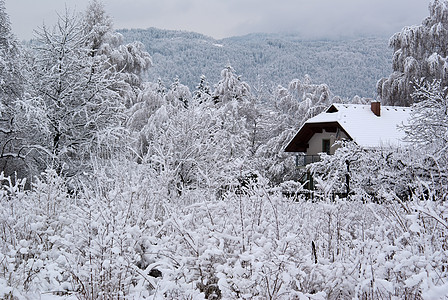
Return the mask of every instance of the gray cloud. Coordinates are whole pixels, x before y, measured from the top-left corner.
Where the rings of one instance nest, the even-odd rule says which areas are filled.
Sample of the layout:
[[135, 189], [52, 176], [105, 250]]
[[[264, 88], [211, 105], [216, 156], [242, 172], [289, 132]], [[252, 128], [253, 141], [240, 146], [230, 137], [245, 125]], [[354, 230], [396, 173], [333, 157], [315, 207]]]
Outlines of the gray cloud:
[[278, 5], [272, 5], [262, 9], [258, 7], [258, 21], [251, 24], [249, 29], [245, 23], [238, 30], [271, 32], [282, 31], [296, 31], [310, 37], [326, 37], [346, 35], [363, 34], [389, 35], [407, 25], [419, 24], [424, 17], [428, 15], [427, 4], [422, 4], [422, 1], [391, 0], [362, 1], [364, 0], [319, 0], [315, 1], [298, 0], [294, 1], [279, 1]]
[[[104, 0], [108, 12], [114, 20], [115, 28], [141, 28], [154, 27], [195, 31], [218, 38], [255, 32], [298, 32], [307, 37], [333, 37], [359, 35], [391, 35], [407, 25], [419, 24], [429, 13], [427, 7], [429, 2], [418, 0], [278, 0], [156, 0]], [[32, 31], [43, 23], [52, 24], [56, 21], [56, 11], [64, 12], [66, 6], [82, 12], [88, 4], [88, 0], [6, 0], [7, 11], [10, 16], [14, 32], [22, 39], [28, 39], [32, 37]]]

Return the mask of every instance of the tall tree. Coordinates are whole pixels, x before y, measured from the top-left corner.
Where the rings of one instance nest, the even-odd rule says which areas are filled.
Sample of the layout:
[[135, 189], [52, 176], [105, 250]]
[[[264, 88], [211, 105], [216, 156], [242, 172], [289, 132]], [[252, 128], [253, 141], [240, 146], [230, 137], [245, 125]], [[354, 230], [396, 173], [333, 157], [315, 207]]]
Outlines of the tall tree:
[[48, 133], [45, 137], [43, 146], [50, 151], [60, 171], [64, 170], [72, 174], [80, 170], [84, 160], [100, 150], [96, 146], [109, 147], [101, 143], [106, 135], [111, 133], [120, 125], [123, 110], [118, 93], [113, 90], [119, 80], [115, 68], [107, 60], [92, 56], [92, 47], [89, 47], [89, 35], [85, 35], [83, 24], [80, 18], [67, 12], [64, 16], [60, 16], [57, 25], [50, 30], [46, 26], [37, 32], [37, 42], [33, 52], [35, 56], [32, 67], [34, 79], [32, 83], [32, 95], [45, 110], [45, 117]]
[[231, 66], [227, 66], [221, 72], [221, 79], [215, 87], [212, 97], [216, 105], [219, 109], [219, 118], [222, 130], [219, 133], [221, 139], [227, 143], [226, 160], [230, 161], [236, 158], [244, 159], [250, 154], [251, 142], [250, 131], [251, 133], [253, 124], [251, 121], [257, 119], [257, 113], [252, 104], [254, 101], [254, 97], [251, 92], [250, 86], [237, 75]]
[[0, 172], [5, 172], [9, 175], [17, 170], [17, 163], [21, 163], [18, 159], [24, 155], [20, 150], [23, 145], [16, 120], [17, 110], [17, 103], [22, 97], [24, 92], [23, 67], [22, 51], [15, 37], [11, 31], [10, 21], [5, 9], [5, 5], [4, 0], [0, 0]]
[[91, 49], [91, 54], [92, 56], [100, 54], [104, 51], [104, 47], [107, 42], [112, 38], [114, 34], [113, 29], [113, 23], [110, 17], [106, 14], [104, 6], [100, 1], [96, 0], [92, 0], [85, 11], [83, 18], [83, 27], [84, 34], [88, 36], [88, 38], [86, 41], [86, 46]]
[[402, 31], [397, 33], [391, 37], [389, 44], [394, 49], [393, 62], [393, 73], [387, 78], [383, 78], [377, 82], [377, 87], [378, 94], [385, 105], [395, 105], [408, 106], [413, 103], [411, 95], [414, 90], [414, 82], [423, 78], [430, 80], [436, 79], [440, 80], [443, 86], [448, 86], [448, 1], [444, 0], [433, 0], [429, 5], [430, 16], [425, 19], [421, 25], [405, 27]]
[[83, 16], [83, 31], [86, 36], [85, 44], [90, 50], [90, 55], [101, 60], [107, 60], [110, 65], [114, 67], [121, 81], [113, 87], [119, 93], [127, 107], [132, 106], [137, 100], [138, 95], [142, 88], [142, 75], [152, 64], [151, 58], [141, 42], [134, 42], [127, 44], [123, 44], [123, 36], [113, 30], [113, 23], [111, 19], [107, 14], [103, 3], [98, 0], [92, 0], [89, 4]]

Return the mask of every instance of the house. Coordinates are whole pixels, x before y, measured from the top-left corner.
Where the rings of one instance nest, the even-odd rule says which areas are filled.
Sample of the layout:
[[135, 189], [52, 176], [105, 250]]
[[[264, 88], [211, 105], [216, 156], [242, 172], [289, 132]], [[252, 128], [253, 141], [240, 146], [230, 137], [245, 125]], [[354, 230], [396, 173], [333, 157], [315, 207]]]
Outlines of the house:
[[[353, 141], [362, 147], [368, 149], [379, 148], [400, 147], [406, 144], [404, 131], [400, 128], [409, 123], [411, 112], [410, 108], [403, 107], [381, 106], [380, 102], [371, 102], [371, 105], [345, 104], [333, 104], [322, 113], [306, 121], [284, 150], [287, 152], [296, 152], [296, 166], [301, 167], [313, 162], [320, 161], [320, 153], [334, 154], [339, 145], [334, 143], [343, 140]], [[312, 175], [307, 170], [299, 180], [308, 192], [307, 197], [313, 197], [314, 183]], [[350, 178], [346, 174], [345, 192], [337, 194], [346, 198], [350, 191]]]
[[308, 164], [319, 160], [319, 153], [335, 154], [334, 153], [338, 146], [335, 142], [341, 140], [351, 140], [363, 147], [367, 148], [390, 147], [398, 147], [404, 144], [405, 131], [401, 130], [400, 126], [407, 125], [410, 118], [411, 109], [404, 107], [381, 106], [380, 102], [371, 102], [371, 105], [345, 104], [333, 104], [322, 113], [306, 121], [295, 136], [285, 148], [285, 152], [297, 152], [297, 166], [304, 166]]

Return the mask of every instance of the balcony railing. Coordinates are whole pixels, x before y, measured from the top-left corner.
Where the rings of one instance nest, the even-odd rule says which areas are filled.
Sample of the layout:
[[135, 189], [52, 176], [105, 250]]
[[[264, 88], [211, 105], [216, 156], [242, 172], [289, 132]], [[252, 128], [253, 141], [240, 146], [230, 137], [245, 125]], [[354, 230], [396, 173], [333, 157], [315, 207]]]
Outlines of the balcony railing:
[[320, 156], [318, 155], [297, 155], [296, 158], [296, 166], [299, 167], [303, 167], [311, 163], [312, 163], [320, 161]]

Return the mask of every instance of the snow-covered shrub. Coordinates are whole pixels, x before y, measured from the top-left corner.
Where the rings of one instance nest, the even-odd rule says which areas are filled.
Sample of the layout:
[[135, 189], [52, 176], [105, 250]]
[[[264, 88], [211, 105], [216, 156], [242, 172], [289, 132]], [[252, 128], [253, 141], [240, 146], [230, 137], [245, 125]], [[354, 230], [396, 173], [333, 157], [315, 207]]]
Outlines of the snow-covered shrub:
[[[277, 195], [270, 196], [262, 190], [255, 190], [248, 194], [229, 194], [225, 201], [202, 202], [183, 208], [172, 208], [171, 217], [165, 223], [163, 233], [171, 238], [164, 238], [158, 247], [161, 256], [177, 258], [167, 263], [176, 266], [166, 271], [160, 290], [161, 294], [179, 290], [182, 284], [187, 284], [203, 293], [207, 299], [229, 299], [253, 297], [261, 299], [282, 297], [288, 298], [301, 294], [302, 287], [297, 270], [298, 265], [312, 265], [311, 254], [311, 241], [306, 242], [309, 246], [305, 248], [301, 247], [306, 243], [298, 235], [300, 231], [297, 224], [287, 221], [295, 218], [296, 209], [290, 209], [291, 202]], [[174, 286], [165, 281], [181, 283]], [[313, 287], [308, 287], [309, 292], [313, 292]], [[319, 291], [316, 286], [314, 292]]]
[[[132, 180], [134, 174], [124, 173], [120, 177], [115, 174], [113, 188], [107, 186], [105, 181], [108, 174], [97, 172], [96, 184], [104, 184], [104, 188], [93, 189], [95, 182], [89, 188], [81, 189], [72, 194], [67, 193], [64, 180], [58, 176], [54, 170], [50, 170], [35, 182], [31, 191], [25, 191], [19, 186], [8, 185], [2, 186], [0, 201], [3, 208], [0, 215], [1, 237], [0, 277], [4, 294], [36, 293], [73, 294], [82, 299], [117, 299], [133, 293], [148, 293], [151, 289], [147, 284], [142, 283], [146, 270], [140, 270], [138, 262], [142, 260], [139, 250], [140, 244], [155, 232], [158, 223], [153, 221], [156, 205], [150, 203], [145, 192], [145, 181]], [[129, 184], [128, 179], [137, 184]]]
[[446, 226], [447, 206], [422, 200], [418, 197], [403, 204], [394, 194], [384, 194], [383, 204], [365, 203], [361, 200], [310, 203], [305, 201], [292, 202], [279, 195], [270, 195], [259, 190], [250, 195], [230, 195], [223, 201], [197, 203], [183, 208], [170, 207], [170, 217], [166, 221], [161, 232], [162, 237], [152, 249], [156, 252], [164, 273], [154, 297], [171, 294], [171, 298], [188, 298], [196, 292], [208, 299], [286, 299], [306, 297], [313, 299], [338, 299], [357, 298], [370, 299], [407, 297], [411, 299], [430, 298], [446, 290], [444, 283], [448, 277], [446, 262]]
[[431, 299], [446, 294], [448, 275], [447, 204], [435, 198], [428, 202], [423, 194], [434, 194], [426, 188], [416, 189], [412, 197], [404, 203], [393, 191], [381, 191], [382, 203], [363, 202], [359, 199], [310, 202], [299, 199], [293, 201], [265, 188], [263, 180], [244, 193], [228, 193], [223, 200], [216, 200], [211, 190], [186, 190], [181, 201], [170, 201], [166, 194], [161, 194], [153, 176], [149, 176], [144, 165], [117, 163], [97, 172], [91, 179], [91, 185], [72, 194], [67, 193], [63, 180], [53, 171], [47, 171], [40, 180], [35, 180], [32, 191], [25, 191], [2, 177], [0, 227], [0, 287], [3, 297], [38, 297], [41, 293], [70, 294], [81, 299], [114, 299], [130, 297], [142, 299], [292, 299], [337, 299], [356, 298], [371, 299], [388, 298]]
[[409, 148], [398, 148], [388, 147], [373, 149], [366, 149], [359, 146], [353, 142], [342, 142], [341, 147], [336, 150], [334, 155], [322, 155], [322, 161], [309, 165], [309, 170], [313, 174], [316, 184], [317, 189], [316, 193], [324, 198], [329, 198], [332, 193], [347, 194], [352, 198], [358, 198], [367, 201], [382, 201], [381, 195], [382, 191], [389, 191], [394, 193], [401, 199], [409, 199], [418, 187], [419, 183], [431, 181], [431, 173], [428, 169], [427, 155], [421, 151], [409, 145]]
[[41, 290], [63, 291], [70, 287], [68, 275], [57, 261], [62, 259], [60, 250], [55, 246], [56, 242], [70, 223], [67, 222], [69, 202], [70, 200], [59, 178], [54, 171], [50, 170], [43, 174], [43, 178], [34, 184], [34, 193], [26, 192], [18, 185], [12, 186], [10, 180], [6, 180], [7, 185], [3, 185], [0, 198], [2, 210], [0, 218], [1, 234], [1, 242], [0, 247], [2, 255], [1, 266], [2, 279], [6, 281], [7, 285], [18, 293], [25, 291], [32, 293]]

